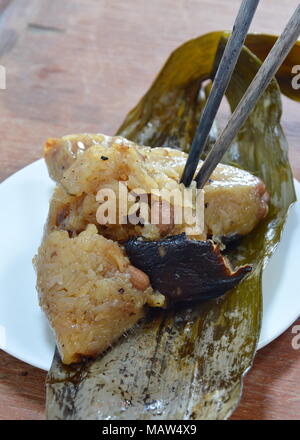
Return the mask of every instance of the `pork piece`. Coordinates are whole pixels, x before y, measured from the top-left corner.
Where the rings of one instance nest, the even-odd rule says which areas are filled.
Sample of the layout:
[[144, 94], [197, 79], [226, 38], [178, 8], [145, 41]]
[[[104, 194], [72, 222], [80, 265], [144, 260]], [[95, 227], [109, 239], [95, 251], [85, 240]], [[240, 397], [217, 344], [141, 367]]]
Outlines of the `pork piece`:
[[[46, 145], [45, 154], [50, 174], [60, 183], [51, 205], [48, 227], [51, 231], [57, 227], [77, 233], [85, 229], [88, 223], [97, 224], [96, 211], [99, 205], [96, 201], [96, 193], [102, 187], [115, 189], [119, 181], [126, 181], [129, 190], [139, 187], [150, 193], [151, 189], [167, 189], [172, 190], [180, 187], [178, 183], [185, 164], [187, 155], [181, 151], [165, 148], [157, 148], [141, 147], [121, 137], [110, 137], [103, 135], [75, 135], [49, 140]], [[197, 238], [204, 239], [208, 236], [223, 236], [228, 237], [245, 235], [252, 231], [259, 222], [265, 218], [268, 212], [269, 197], [264, 184], [260, 179], [243, 170], [227, 165], [219, 164], [205, 188], [205, 210], [204, 214], [205, 228], [203, 236]], [[186, 228], [172, 227], [172, 224], [162, 229], [154, 225], [130, 227], [119, 225], [102, 228], [101, 233], [110, 238], [125, 241], [133, 236], [140, 235], [152, 240], [156, 240], [166, 235], [172, 235], [184, 232]]]
[[149, 278], [143, 272], [133, 267], [118, 244], [99, 235], [94, 225], [90, 225], [87, 229], [75, 238], [70, 238], [66, 231], [54, 231], [45, 238], [34, 261], [37, 274], [37, 287], [39, 294], [39, 302], [45, 313], [55, 334], [57, 343], [63, 362], [68, 364], [80, 361], [83, 356], [94, 357], [106, 349], [126, 331], [132, 327], [143, 315], [144, 306], [147, 302], [154, 306], [162, 306], [164, 302], [164, 296], [154, 293], [149, 283]]

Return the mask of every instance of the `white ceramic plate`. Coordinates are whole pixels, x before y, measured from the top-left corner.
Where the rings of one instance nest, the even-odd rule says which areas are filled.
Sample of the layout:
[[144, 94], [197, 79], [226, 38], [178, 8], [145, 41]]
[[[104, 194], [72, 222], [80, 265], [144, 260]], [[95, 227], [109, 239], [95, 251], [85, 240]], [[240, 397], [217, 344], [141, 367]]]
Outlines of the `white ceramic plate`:
[[[0, 348], [19, 359], [32, 365], [45, 370], [50, 368], [55, 345], [53, 336], [45, 318], [38, 305], [37, 296], [35, 288], [35, 274], [32, 265], [32, 258], [36, 252], [41, 240], [43, 228], [47, 216], [49, 199], [55, 184], [50, 180], [43, 160], [39, 160], [16, 173], [3, 182], [0, 186], [0, 202], [1, 210], [0, 223], [1, 239], [0, 268]], [[264, 307], [264, 315], [259, 344], [260, 349], [284, 332], [297, 318], [300, 314], [300, 278], [298, 273], [300, 256], [300, 203], [296, 203], [290, 210], [288, 218], [280, 244], [264, 272], [263, 283]], [[300, 200], [300, 184], [295, 181], [297, 195]]]

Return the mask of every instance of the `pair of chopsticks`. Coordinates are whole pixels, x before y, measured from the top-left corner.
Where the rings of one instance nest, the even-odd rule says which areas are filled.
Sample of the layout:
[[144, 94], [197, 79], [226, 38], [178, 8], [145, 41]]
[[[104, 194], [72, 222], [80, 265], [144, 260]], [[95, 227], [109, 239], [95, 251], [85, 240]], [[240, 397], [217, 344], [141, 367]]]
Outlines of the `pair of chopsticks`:
[[[213, 171], [221, 160], [237, 134], [256, 104], [258, 100], [267, 87], [300, 35], [300, 4], [299, 4], [280, 37], [278, 39], [254, 78], [223, 131], [219, 136], [200, 169], [195, 179], [199, 189], [204, 187]], [[231, 77], [239, 56], [254, 14], [260, 0], [243, 0], [236, 19], [231, 36], [228, 41], [218, 69], [213, 82], [212, 88], [194, 137], [189, 155], [180, 181], [187, 187], [191, 184], [202, 152], [207, 142], [212, 125]]]

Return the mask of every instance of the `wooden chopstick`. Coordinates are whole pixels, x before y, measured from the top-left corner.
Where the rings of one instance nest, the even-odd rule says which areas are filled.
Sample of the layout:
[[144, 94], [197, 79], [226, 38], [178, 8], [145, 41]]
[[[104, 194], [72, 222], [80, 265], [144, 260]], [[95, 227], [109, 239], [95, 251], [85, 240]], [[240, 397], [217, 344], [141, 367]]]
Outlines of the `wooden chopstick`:
[[225, 128], [218, 138], [216, 142], [203, 164], [196, 178], [197, 188], [203, 188], [214, 170], [231, 144], [234, 138], [244, 123], [260, 97], [267, 87], [298, 38], [300, 34], [300, 4], [299, 4], [284, 30], [282, 34], [276, 42], [262, 65], [248, 88], [245, 94], [232, 115]]
[[243, 0], [241, 5], [233, 27], [232, 33], [227, 43], [219, 66], [213, 82], [212, 88], [194, 137], [182, 177], [181, 181], [187, 187], [191, 184], [197, 167], [200, 156], [207, 142], [211, 128], [236, 64], [258, 4], [260, 0]]

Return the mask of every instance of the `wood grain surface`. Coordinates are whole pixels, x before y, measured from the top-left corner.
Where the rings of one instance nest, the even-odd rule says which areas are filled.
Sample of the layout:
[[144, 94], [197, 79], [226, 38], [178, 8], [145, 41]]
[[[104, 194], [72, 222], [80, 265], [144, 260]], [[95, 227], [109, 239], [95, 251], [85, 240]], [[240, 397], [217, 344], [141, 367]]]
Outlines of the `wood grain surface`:
[[[7, 70], [7, 90], [0, 90], [0, 180], [40, 157], [43, 143], [47, 137], [79, 132], [102, 132], [112, 135], [121, 123], [125, 115], [145, 92], [171, 51], [187, 40], [209, 31], [224, 29], [230, 29], [240, 2], [235, 0], [64, 0], [0, 0], [0, 62]], [[293, 349], [292, 344], [292, 327], [268, 346], [258, 352], [253, 367], [245, 379], [243, 398], [232, 419], [300, 419], [300, 350]], [[45, 401], [44, 372], [23, 363], [0, 351], [0, 419], [43, 419]], [[269, 33], [280, 33], [297, 5], [299, 0], [261, 0], [250, 31]], [[283, 99], [283, 124], [290, 146], [290, 158], [295, 176], [300, 180], [300, 139], [299, 104]], [[300, 319], [293, 325], [300, 325]]]

